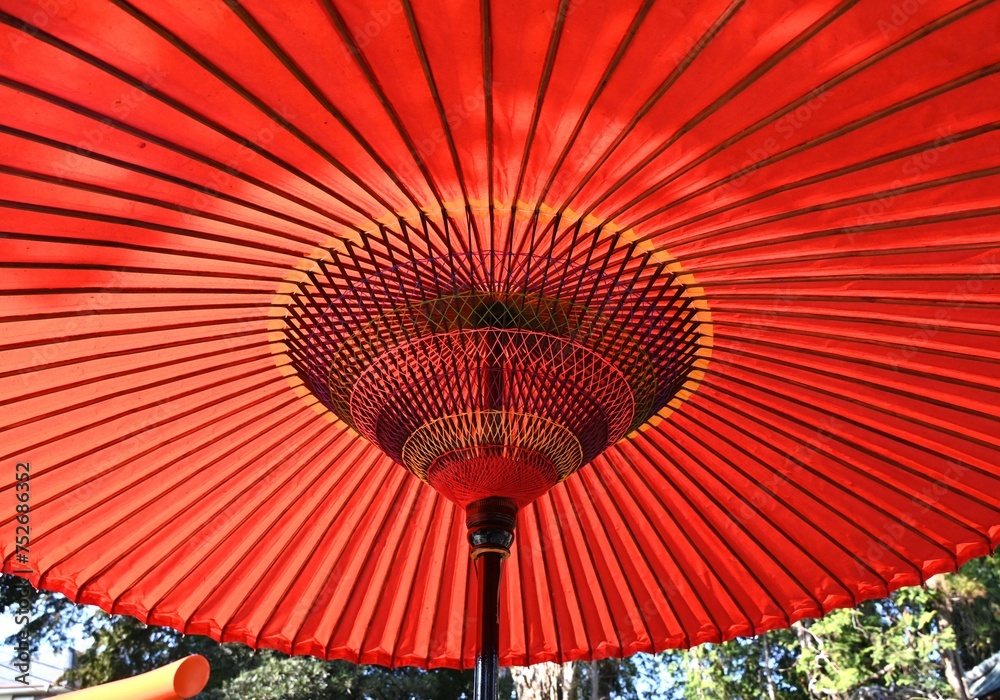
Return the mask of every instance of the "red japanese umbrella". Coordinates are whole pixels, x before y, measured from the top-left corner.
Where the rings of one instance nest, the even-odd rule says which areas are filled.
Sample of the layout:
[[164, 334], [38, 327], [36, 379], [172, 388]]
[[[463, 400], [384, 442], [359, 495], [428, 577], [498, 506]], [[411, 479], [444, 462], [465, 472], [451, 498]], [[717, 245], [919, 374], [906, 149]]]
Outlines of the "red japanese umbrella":
[[603, 0], [433, 1], [6, 0], [0, 3], [0, 172], [3, 317], [0, 371], [4, 569], [80, 602], [215, 639], [371, 664], [480, 667], [477, 693], [494, 694], [496, 665], [620, 656], [751, 635], [910, 585], [992, 551], [1000, 541], [1000, 260], [1000, 4], [982, 1]]

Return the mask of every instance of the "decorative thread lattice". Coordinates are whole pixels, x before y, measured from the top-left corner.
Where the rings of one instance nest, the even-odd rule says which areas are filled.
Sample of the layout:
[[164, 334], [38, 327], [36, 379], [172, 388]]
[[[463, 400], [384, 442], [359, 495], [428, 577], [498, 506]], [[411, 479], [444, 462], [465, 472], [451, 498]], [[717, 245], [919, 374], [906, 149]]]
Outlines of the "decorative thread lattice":
[[583, 462], [583, 450], [579, 441], [571, 431], [540, 416], [487, 410], [439, 418], [421, 426], [409, 437], [402, 450], [402, 463], [446, 496], [459, 503], [468, 503], [493, 494], [518, 493], [521, 500], [532, 500], [575, 471]]
[[[370, 240], [334, 252], [291, 303], [287, 337], [294, 365], [323, 403], [399, 463], [462, 506], [487, 497], [506, 497], [523, 507], [650, 418], [674, 395], [693, 363], [697, 332], [690, 300], [664, 264], [595, 231], [584, 237], [578, 227], [560, 256], [523, 252], [484, 251], [399, 258], [391, 232], [383, 231], [385, 245], [377, 251]], [[558, 222], [553, 223], [551, 252], [557, 248]]]
[[[575, 434], [583, 448], [583, 461], [589, 461], [607, 446], [610, 437], [623, 435], [634, 419], [634, 392], [619, 370], [593, 351], [557, 337], [535, 332], [488, 328], [425, 336], [401, 344], [379, 356], [355, 381], [349, 399], [349, 413], [357, 430], [384, 449], [389, 455], [414, 469], [403, 457], [403, 444], [415, 430], [443, 415], [489, 412], [500, 408], [514, 413], [543, 417]], [[428, 400], [423, 396], [429, 385], [446, 389]], [[341, 405], [342, 398], [331, 389], [331, 401]], [[340, 391], [344, 385], [340, 381], [334, 386]]]

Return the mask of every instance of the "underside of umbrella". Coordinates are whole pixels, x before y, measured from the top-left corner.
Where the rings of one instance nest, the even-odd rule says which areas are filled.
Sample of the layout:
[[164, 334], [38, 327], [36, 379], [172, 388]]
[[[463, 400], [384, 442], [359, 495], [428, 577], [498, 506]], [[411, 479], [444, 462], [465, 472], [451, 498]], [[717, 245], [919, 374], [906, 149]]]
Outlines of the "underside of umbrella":
[[[499, 580], [499, 660], [503, 665], [602, 658], [748, 636], [924, 581], [1000, 545], [1000, 75], [1000, 4], [986, 1], [556, 0], [266, 3], [262, 0], [0, 0], [0, 321], [3, 568], [80, 602], [215, 639], [363, 663], [470, 668], [494, 610], [478, 613], [479, 588]], [[18, 549], [14, 527], [30, 514], [30, 539]], [[15, 512], [16, 494], [28, 492], [30, 511]]]

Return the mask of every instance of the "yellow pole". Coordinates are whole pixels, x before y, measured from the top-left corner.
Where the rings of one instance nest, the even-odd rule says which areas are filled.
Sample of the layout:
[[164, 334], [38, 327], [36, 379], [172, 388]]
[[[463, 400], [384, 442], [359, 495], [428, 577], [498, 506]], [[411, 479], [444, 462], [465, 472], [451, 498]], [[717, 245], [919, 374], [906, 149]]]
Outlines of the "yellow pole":
[[192, 655], [161, 668], [133, 677], [57, 696], [61, 699], [72, 700], [181, 700], [195, 696], [204, 688], [209, 678], [210, 668], [208, 661], [202, 655]]

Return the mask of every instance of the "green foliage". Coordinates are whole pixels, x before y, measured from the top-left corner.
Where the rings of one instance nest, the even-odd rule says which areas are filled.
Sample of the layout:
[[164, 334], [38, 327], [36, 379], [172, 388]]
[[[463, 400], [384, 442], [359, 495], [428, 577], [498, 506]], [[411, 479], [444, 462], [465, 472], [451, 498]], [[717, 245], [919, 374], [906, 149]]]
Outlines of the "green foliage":
[[108, 615], [96, 609], [77, 606], [62, 596], [36, 591], [20, 579], [3, 575], [0, 579], [0, 612], [12, 612], [21, 596], [28, 598], [33, 604], [32, 619], [28, 627], [36, 647], [43, 641], [57, 649], [67, 647], [74, 626], [93, 639], [91, 647], [77, 657], [77, 667], [67, 673], [63, 681], [83, 688], [133, 676], [195, 653], [205, 655], [212, 667], [211, 681], [199, 700], [324, 700], [346, 698], [373, 700], [456, 700], [471, 696], [472, 673], [449, 670], [426, 671], [412, 668], [388, 669], [375, 666], [360, 666], [338, 661], [327, 662], [306, 657], [291, 658], [275, 652], [257, 652], [241, 644], [219, 644], [206, 637], [183, 635], [171, 629], [145, 625], [130, 617]]
[[366, 700], [456, 700], [472, 696], [472, 673], [449, 670], [426, 671], [414, 668], [389, 669], [376, 666], [359, 666], [341, 661], [324, 661], [310, 657], [289, 657], [273, 651], [261, 651], [243, 664], [243, 669], [203, 695], [202, 700], [330, 700], [342, 698], [362, 698]]
[[93, 645], [78, 658], [78, 666], [67, 673], [65, 680], [70, 684], [85, 687], [132, 676], [162, 666], [189, 654], [178, 634], [172, 630], [145, 625], [131, 618], [123, 618], [112, 621], [105, 613], [97, 613], [93, 628]]
[[587, 692], [592, 686], [591, 674], [596, 672], [598, 693], [600, 698], [637, 698], [636, 683], [640, 675], [639, 668], [634, 658], [628, 659], [603, 659], [594, 664], [586, 663], [580, 663], [582, 674], [580, 700], [588, 700], [591, 696]]
[[[14, 615], [20, 612], [20, 602], [23, 598], [31, 607], [30, 620], [25, 628], [35, 652], [43, 640], [57, 650], [65, 649], [70, 642], [69, 631], [79, 626], [85, 634], [90, 634], [94, 628], [93, 614], [92, 609], [77, 606], [63, 596], [36, 591], [26, 580], [7, 575], [0, 575], [0, 613]], [[7, 640], [11, 645], [14, 640]]]
[[847, 698], [862, 688], [878, 687], [893, 694], [907, 694], [901, 689], [908, 689], [922, 697], [947, 697], [949, 690], [940, 666], [941, 651], [954, 648], [953, 630], [941, 630], [935, 623], [937, 614], [930, 606], [931, 593], [925, 589], [915, 588], [901, 591], [887, 600], [865, 602], [856, 609], [837, 610], [824, 618], [803, 626], [796, 669], [810, 692], [824, 697]]
[[1000, 650], [1000, 552], [990, 557], [970, 561], [956, 574], [947, 577], [948, 587], [941, 593], [954, 599], [954, 622], [957, 645], [966, 669], [973, 667]]
[[337, 686], [349, 696], [353, 686], [351, 678], [341, 678], [341, 674], [332, 673], [327, 664], [317, 659], [308, 657], [284, 658], [270, 653], [262, 656], [258, 663], [227, 681], [221, 688], [204, 694], [207, 700], [226, 700], [238, 698], [245, 700], [325, 700], [332, 697], [333, 687]]
[[[704, 645], [684, 652], [674, 651], [659, 655], [661, 673], [670, 679], [660, 685], [656, 700], [722, 700], [758, 698], [765, 700], [807, 700], [814, 697], [832, 700], [890, 700], [952, 698], [956, 696], [946, 677], [944, 663], [949, 651], [958, 650], [966, 670], [1000, 650], [1000, 554], [968, 563], [960, 572], [946, 576], [933, 587], [904, 588], [886, 599], [862, 603], [858, 608], [837, 610], [819, 620], [803, 621], [786, 630], [772, 631], [752, 639], [740, 639], [717, 645]], [[954, 624], [946, 624], [950, 615]]]
[[783, 700], [804, 697], [788, 679], [790, 668], [797, 660], [794, 634], [788, 630], [775, 630], [754, 638], [740, 639], [717, 645], [707, 644], [684, 651], [667, 652], [661, 656], [672, 677], [682, 679], [660, 695], [665, 700], [688, 698], [695, 700], [725, 700], [755, 697]]

